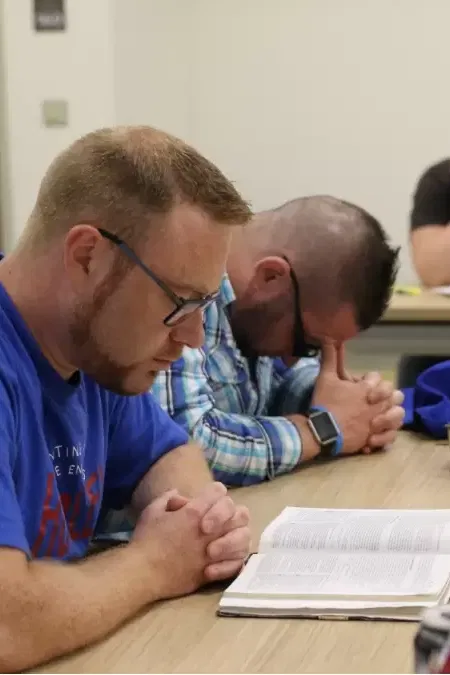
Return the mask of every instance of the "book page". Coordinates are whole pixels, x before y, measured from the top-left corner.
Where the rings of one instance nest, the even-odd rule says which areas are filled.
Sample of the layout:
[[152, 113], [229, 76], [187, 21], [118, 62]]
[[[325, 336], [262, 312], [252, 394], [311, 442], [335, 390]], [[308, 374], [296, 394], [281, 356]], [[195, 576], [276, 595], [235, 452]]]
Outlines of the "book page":
[[404, 553], [443, 553], [450, 554], [450, 510], [382, 510], [307, 509], [288, 507], [267, 527], [262, 536], [259, 549], [261, 553], [274, 549], [320, 550], [348, 552], [356, 551], [375, 552], [373, 551]]
[[274, 552], [253, 556], [242, 573], [226, 592], [226, 596], [239, 595], [265, 597], [270, 598], [271, 596], [296, 598], [318, 597], [333, 600], [374, 600], [395, 602], [408, 597], [426, 600], [440, 595], [447, 584], [448, 576], [448, 558], [444, 556], [393, 554], [338, 554], [306, 551], [300, 554], [296, 553]]
[[450, 296], [450, 286], [439, 286], [437, 287], [431, 287], [430, 291], [436, 294], [446, 296]]

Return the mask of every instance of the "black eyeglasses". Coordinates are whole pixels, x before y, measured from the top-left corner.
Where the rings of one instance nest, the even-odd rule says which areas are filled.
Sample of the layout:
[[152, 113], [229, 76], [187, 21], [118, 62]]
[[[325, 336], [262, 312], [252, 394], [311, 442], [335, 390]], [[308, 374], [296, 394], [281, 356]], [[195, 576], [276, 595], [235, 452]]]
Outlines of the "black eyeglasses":
[[124, 254], [144, 271], [163, 291], [175, 305], [175, 309], [165, 318], [163, 322], [166, 326], [171, 327], [180, 323], [187, 317], [198, 310], [203, 310], [209, 305], [216, 301], [219, 295], [219, 291], [194, 299], [187, 299], [180, 296], [170, 289], [170, 287], [153, 272], [137, 255], [124, 241], [114, 234], [102, 228], [96, 228], [102, 237], [110, 241], [120, 248]]
[[300, 292], [298, 280], [295, 274], [291, 264], [287, 258], [284, 255], [283, 257], [289, 265], [290, 271], [290, 275], [294, 292], [294, 319], [293, 342], [294, 356], [298, 358], [311, 357], [317, 356], [320, 351], [320, 346], [308, 342], [305, 337], [305, 332], [301, 314], [300, 299]]

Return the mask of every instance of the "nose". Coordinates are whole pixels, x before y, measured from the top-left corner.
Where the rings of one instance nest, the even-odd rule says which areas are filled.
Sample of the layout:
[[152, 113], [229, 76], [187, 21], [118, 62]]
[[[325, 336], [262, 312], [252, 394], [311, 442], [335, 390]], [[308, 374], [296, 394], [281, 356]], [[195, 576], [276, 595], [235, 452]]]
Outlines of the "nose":
[[181, 322], [173, 327], [172, 334], [173, 340], [185, 346], [193, 348], [199, 348], [204, 344], [205, 336], [203, 321], [203, 312], [199, 311], [195, 311]]

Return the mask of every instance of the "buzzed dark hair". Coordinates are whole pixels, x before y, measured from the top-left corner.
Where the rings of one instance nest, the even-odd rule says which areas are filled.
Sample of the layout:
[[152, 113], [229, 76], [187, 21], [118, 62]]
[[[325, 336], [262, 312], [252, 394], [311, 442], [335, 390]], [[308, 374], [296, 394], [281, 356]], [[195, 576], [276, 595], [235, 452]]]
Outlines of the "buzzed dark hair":
[[367, 329], [379, 320], [386, 310], [391, 297], [399, 266], [399, 247], [391, 247], [386, 233], [378, 220], [364, 209], [354, 204], [342, 201], [349, 209], [353, 209], [360, 219], [361, 227], [361, 239], [356, 243], [351, 261], [344, 265], [340, 276], [342, 297], [347, 299], [355, 306], [357, 323], [361, 330]]
[[418, 181], [414, 192], [412, 208], [410, 215], [410, 223], [411, 231], [429, 225], [447, 225], [450, 221], [450, 159], [446, 158], [430, 166], [423, 172]]
[[272, 211], [261, 213], [261, 223], [267, 222], [272, 231], [272, 251], [280, 253], [290, 258], [299, 281], [302, 303], [313, 311], [333, 312], [341, 303], [349, 303], [354, 307], [356, 321], [361, 331], [365, 330], [377, 321], [385, 311], [389, 302], [398, 270], [399, 249], [390, 246], [387, 235], [378, 220], [364, 209], [350, 202], [329, 196], [312, 196], [292, 200]]

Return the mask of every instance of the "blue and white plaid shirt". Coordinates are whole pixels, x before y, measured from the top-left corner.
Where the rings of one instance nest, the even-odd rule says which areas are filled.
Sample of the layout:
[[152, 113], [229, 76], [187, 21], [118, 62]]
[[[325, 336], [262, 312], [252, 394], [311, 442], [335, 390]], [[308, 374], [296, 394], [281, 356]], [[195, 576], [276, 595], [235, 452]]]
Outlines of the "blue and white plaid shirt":
[[182, 358], [175, 362], [168, 371], [159, 374], [151, 391], [173, 419], [187, 430], [195, 441], [203, 447], [216, 479], [228, 485], [240, 486], [253, 484], [294, 469], [299, 463], [302, 452], [302, 443], [296, 427], [282, 415], [307, 409], [319, 368], [317, 359], [303, 359], [293, 368], [287, 368], [280, 359], [261, 357], [251, 361], [243, 356], [236, 344], [225, 308], [236, 298], [230, 282], [225, 276], [218, 301], [207, 309], [204, 317], [205, 343], [201, 349], [185, 348]]

